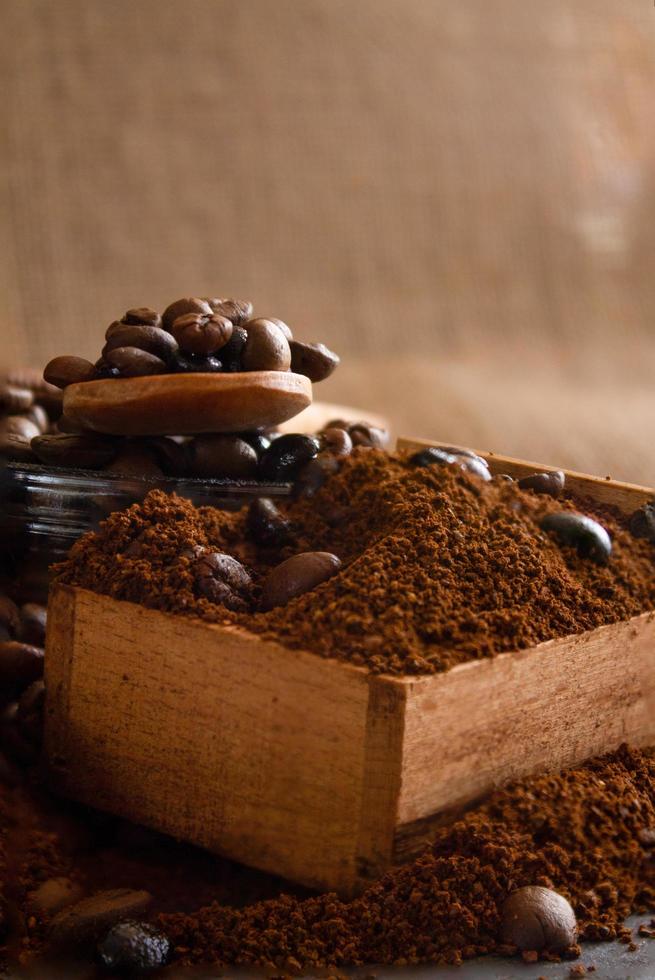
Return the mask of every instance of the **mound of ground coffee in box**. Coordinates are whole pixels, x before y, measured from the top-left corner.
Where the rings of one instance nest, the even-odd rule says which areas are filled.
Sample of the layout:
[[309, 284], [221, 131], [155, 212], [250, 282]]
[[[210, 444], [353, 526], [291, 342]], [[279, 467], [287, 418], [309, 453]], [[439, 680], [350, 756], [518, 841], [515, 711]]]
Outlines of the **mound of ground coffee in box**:
[[[343, 659], [375, 671], [400, 675], [439, 672], [464, 661], [528, 647], [540, 642], [623, 620], [655, 607], [655, 582], [652, 543], [632, 536], [619, 516], [585, 506], [585, 513], [603, 523], [612, 538], [612, 555], [605, 564], [591, 560], [540, 527], [547, 514], [581, 508], [570, 500], [541, 496], [505, 481], [484, 482], [454, 466], [413, 467], [408, 460], [373, 449], [357, 449], [315, 495], [282, 505], [287, 529], [278, 542], [263, 547], [252, 538], [246, 514], [228, 515], [155, 492], [126, 512], [113, 514], [98, 532], [80, 540], [59, 572], [59, 580], [159, 609], [200, 616], [221, 623], [235, 623], [289, 646]], [[315, 588], [281, 606], [262, 612], [257, 599], [269, 569], [299, 552], [326, 552], [341, 560], [340, 572]], [[230, 554], [245, 564], [253, 581], [251, 608], [233, 611], [199, 593], [193, 574], [195, 548]]]

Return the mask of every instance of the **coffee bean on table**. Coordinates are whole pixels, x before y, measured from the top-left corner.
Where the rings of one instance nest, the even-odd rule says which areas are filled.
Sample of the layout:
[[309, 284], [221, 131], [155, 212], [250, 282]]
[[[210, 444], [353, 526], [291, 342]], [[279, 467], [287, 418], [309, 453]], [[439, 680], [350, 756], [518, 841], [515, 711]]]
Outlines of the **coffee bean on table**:
[[655, 501], [647, 503], [637, 510], [630, 516], [628, 524], [629, 529], [632, 535], [637, 538], [645, 538], [655, 544]]
[[328, 453], [322, 453], [304, 465], [297, 474], [294, 481], [294, 496], [313, 497], [323, 486], [329, 478], [339, 471], [339, 463], [335, 456]]
[[154, 926], [146, 922], [138, 922], [129, 920], [114, 925], [98, 945], [98, 959], [104, 969], [123, 974], [142, 974], [161, 969], [167, 964], [171, 951], [170, 943], [167, 937]]
[[128, 346], [116, 348], [103, 355], [105, 361], [110, 367], [117, 368], [121, 377], [136, 377], [166, 373], [166, 364], [161, 358], [135, 347]]
[[510, 894], [502, 908], [501, 937], [503, 942], [517, 947], [522, 951], [546, 951], [554, 953], [563, 952], [577, 942], [577, 924], [575, 914], [569, 902], [560, 894], [551, 889], [538, 886], [527, 886], [518, 889]]
[[171, 326], [171, 332], [179, 344], [180, 348], [187, 353], [206, 356], [215, 353], [225, 346], [231, 338], [233, 331], [233, 323], [225, 317], [216, 314], [209, 316], [196, 313], [190, 313], [177, 318]]
[[270, 498], [258, 498], [251, 503], [248, 511], [246, 525], [249, 535], [256, 544], [263, 547], [280, 547], [288, 543], [293, 534], [292, 524], [280, 511]]
[[52, 920], [49, 932], [49, 939], [52, 945], [60, 948], [79, 947], [97, 940], [118, 922], [145, 911], [152, 901], [152, 897], [147, 891], [138, 891], [125, 888], [120, 888], [97, 893], [63, 909]]
[[125, 347], [134, 347], [154, 355], [167, 363], [174, 357], [178, 350], [178, 342], [172, 334], [160, 327], [149, 325], [136, 325], [124, 324], [114, 331], [102, 350], [103, 359], [112, 350]]
[[323, 344], [308, 344], [295, 341], [290, 341], [291, 357], [291, 371], [304, 375], [310, 379], [313, 383], [317, 383], [329, 377], [340, 363], [340, 358]]
[[0, 414], [16, 414], [28, 410], [32, 405], [34, 401], [34, 395], [33, 391], [26, 387], [22, 387], [6, 383], [0, 384]]
[[228, 554], [206, 551], [196, 558], [193, 567], [195, 584], [198, 594], [217, 604], [221, 604], [234, 611], [245, 611], [250, 604], [252, 593], [252, 580], [248, 572], [240, 562]]
[[611, 539], [606, 529], [596, 521], [582, 514], [566, 511], [549, 514], [543, 518], [540, 525], [543, 530], [554, 532], [563, 544], [575, 547], [581, 557], [589, 558], [599, 563], [605, 563], [609, 559], [612, 549]]
[[270, 320], [261, 318], [248, 321], [244, 326], [248, 336], [241, 357], [242, 366], [244, 371], [288, 371], [291, 363], [291, 355], [289, 344], [282, 330]]
[[32, 683], [41, 678], [43, 673], [44, 657], [44, 649], [28, 644], [13, 640], [0, 642], [0, 698], [4, 701], [9, 700], [21, 693]]
[[322, 430], [319, 436], [322, 447], [327, 450], [335, 456], [340, 457], [348, 456], [352, 452], [353, 446], [352, 440], [346, 429], [334, 427]]
[[15, 637], [20, 630], [21, 620], [19, 608], [8, 596], [0, 593], [0, 625], [6, 629], [10, 637]]
[[261, 609], [266, 610], [287, 604], [290, 600], [312, 590], [336, 574], [341, 567], [341, 561], [336, 555], [325, 552], [305, 552], [291, 557], [274, 568], [268, 575], [263, 584], [261, 598]]
[[37, 680], [26, 689], [19, 698], [15, 721], [20, 736], [35, 747], [41, 747], [43, 735], [43, 718], [45, 699], [45, 686], [43, 680]]
[[348, 431], [354, 446], [362, 446], [372, 448], [384, 448], [388, 442], [389, 436], [387, 431], [376, 426], [370, 425], [364, 422], [358, 422], [349, 424]]
[[221, 350], [221, 360], [223, 364], [223, 368], [226, 372], [237, 373], [242, 370], [242, 355], [247, 341], [248, 335], [245, 329], [240, 326], [235, 326], [230, 341]]
[[[188, 313], [199, 313], [203, 315], [211, 316], [213, 312], [211, 305], [205, 299], [189, 297], [180, 299], [170, 304], [164, 311], [162, 315], [162, 319], [163, 327], [169, 331], [177, 318]], [[222, 312], [221, 315], [227, 315]]]
[[48, 465], [88, 469], [99, 469], [109, 464], [118, 452], [119, 440], [93, 433], [77, 434], [59, 433], [39, 436], [32, 440], [32, 449], [40, 461]]
[[20, 618], [19, 633], [21, 642], [33, 645], [39, 647], [44, 647], [45, 641], [47, 618], [47, 607], [36, 603], [26, 603], [20, 607]]
[[207, 298], [206, 301], [215, 313], [228, 319], [236, 326], [240, 326], [252, 317], [253, 309], [253, 304], [248, 301], [227, 298], [223, 299], [219, 298]]
[[190, 455], [190, 472], [196, 477], [213, 478], [252, 479], [257, 475], [258, 459], [256, 451], [244, 440], [232, 434], [218, 434], [216, 435], [202, 435], [195, 438], [192, 444]]
[[36, 462], [36, 458], [31, 446], [31, 441], [14, 433], [0, 432], [0, 456], [5, 458], [13, 462], [30, 463]]
[[61, 389], [71, 384], [87, 382], [93, 380], [96, 376], [96, 371], [94, 365], [86, 359], [73, 355], [63, 355], [53, 358], [46, 366], [43, 373], [45, 381]]
[[24, 439], [29, 440], [41, 434], [41, 432], [37, 425], [24, 416], [18, 415], [10, 415], [0, 419], [0, 432], [17, 436]]
[[264, 453], [260, 460], [260, 474], [263, 478], [278, 481], [291, 480], [301, 467], [315, 457], [320, 449], [320, 441], [315, 437], [303, 434], [287, 434], [275, 439]]
[[555, 498], [559, 497], [563, 492], [565, 485], [565, 475], [563, 471], [558, 470], [550, 472], [538, 472], [522, 478], [518, 480], [518, 487], [521, 489], [530, 489], [539, 494], [545, 494]]
[[266, 317], [264, 318], [277, 325], [284, 335], [287, 341], [291, 342], [293, 338], [292, 330], [287, 323], [279, 318], [275, 317]]

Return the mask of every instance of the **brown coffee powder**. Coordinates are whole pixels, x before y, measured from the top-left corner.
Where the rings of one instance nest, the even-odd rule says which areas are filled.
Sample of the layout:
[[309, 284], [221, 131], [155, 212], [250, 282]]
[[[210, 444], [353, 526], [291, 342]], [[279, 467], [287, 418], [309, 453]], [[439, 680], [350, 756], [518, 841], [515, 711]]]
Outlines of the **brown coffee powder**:
[[[611, 534], [614, 549], [608, 565], [594, 564], [540, 529], [539, 522], [547, 512], [581, 508], [570, 500], [553, 500], [505, 483], [485, 483], [453, 467], [414, 468], [404, 459], [375, 450], [357, 450], [314, 498], [291, 501], [283, 506], [296, 531], [290, 543], [279, 549], [257, 549], [247, 536], [245, 514], [228, 514], [156, 492], [125, 512], [113, 514], [98, 531], [77, 543], [60, 569], [59, 580], [160, 609], [196, 615], [220, 623], [235, 623], [290, 646], [344, 659], [379, 673], [406, 674], [438, 672], [464, 661], [528, 647], [539, 642], [613, 623], [655, 607], [655, 582], [652, 544], [631, 537], [619, 516], [584, 505], [584, 513], [598, 517]], [[257, 584], [271, 566], [303, 550], [329, 551], [344, 562], [340, 573], [308, 593], [268, 612], [235, 613], [196, 594], [189, 552], [195, 546], [228, 552], [247, 564]]]
[[555, 889], [571, 901], [577, 915], [581, 941], [618, 938], [624, 934], [622, 920], [631, 912], [655, 908], [655, 761], [652, 755], [623, 747], [617, 752], [557, 775], [541, 775], [497, 791], [487, 802], [451, 826], [438, 832], [432, 844], [414, 863], [388, 873], [352, 902], [343, 902], [331, 894], [305, 899], [282, 897], [238, 910], [213, 904], [192, 915], [162, 915], [159, 921], [176, 946], [176, 955], [186, 961], [273, 966], [289, 970], [374, 963], [454, 963], [487, 952], [512, 952], [499, 944], [500, 911], [506, 896], [517, 887], [536, 884]]

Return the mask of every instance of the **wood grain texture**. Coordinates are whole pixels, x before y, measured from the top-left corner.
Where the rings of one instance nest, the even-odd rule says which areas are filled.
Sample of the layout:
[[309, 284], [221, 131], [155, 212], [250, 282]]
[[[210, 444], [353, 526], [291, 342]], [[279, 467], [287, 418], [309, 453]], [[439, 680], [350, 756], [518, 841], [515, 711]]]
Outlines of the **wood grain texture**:
[[101, 380], [69, 385], [64, 391], [64, 411], [68, 418], [82, 427], [105, 433], [120, 435], [182, 435], [209, 432], [232, 432], [285, 422], [308, 407], [312, 400], [312, 385], [308, 378], [291, 372], [269, 371], [254, 371], [242, 373], [216, 374], [175, 374]]

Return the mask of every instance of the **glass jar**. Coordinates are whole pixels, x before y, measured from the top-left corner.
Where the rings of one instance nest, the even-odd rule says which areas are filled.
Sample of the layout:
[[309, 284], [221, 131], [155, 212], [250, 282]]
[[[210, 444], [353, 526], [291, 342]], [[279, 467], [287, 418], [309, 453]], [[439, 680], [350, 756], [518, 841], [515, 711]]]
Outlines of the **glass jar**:
[[18, 601], [46, 602], [50, 566], [64, 559], [71, 546], [82, 534], [95, 529], [110, 513], [124, 509], [141, 500], [153, 488], [187, 498], [197, 506], [211, 506], [234, 512], [258, 496], [289, 496], [292, 486], [287, 483], [264, 483], [252, 480], [202, 479], [163, 477], [138, 477], [76, 469], [61, 469], [30, 464], [1, 461], [0, 466], [0, 553], [4, 580], [11, 583], [11, 592]]

